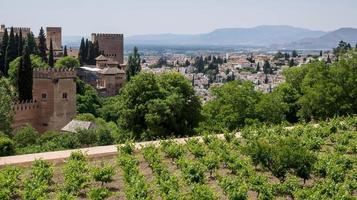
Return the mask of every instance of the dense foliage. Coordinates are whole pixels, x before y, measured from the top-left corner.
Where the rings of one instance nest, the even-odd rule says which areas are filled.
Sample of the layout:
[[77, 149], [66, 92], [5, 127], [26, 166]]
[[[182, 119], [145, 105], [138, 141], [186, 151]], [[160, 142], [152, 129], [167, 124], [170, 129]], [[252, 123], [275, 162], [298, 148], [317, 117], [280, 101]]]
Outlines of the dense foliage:
[[140, 139], [151, 139], [161, 137], [167, 137], [173, 135], [188, 135], [193, 133], [192, 131], [197, 125], [200, 119], [200, 102], [193, 89], [189, 81], [181, 75], [177, 73], [167, 73], [159, 75], [155, 75], [151, 73], [141, 73], [133, 78], [121, 91], [114, 104], [115, 106], [110, 105], [118, 114], [118, 127], [123, 130], [127, 138]]

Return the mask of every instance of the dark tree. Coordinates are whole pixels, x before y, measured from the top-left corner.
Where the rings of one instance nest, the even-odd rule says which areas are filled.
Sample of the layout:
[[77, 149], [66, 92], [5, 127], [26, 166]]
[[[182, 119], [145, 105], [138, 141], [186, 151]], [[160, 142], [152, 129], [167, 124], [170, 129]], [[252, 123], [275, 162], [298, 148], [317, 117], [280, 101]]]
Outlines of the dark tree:
[[197, 57], [195, 61], [195, 67], [197, 68], [197, 72], [199, 73], [203, 73], [204, 71], [204, 61], [202, 56], [198, 57]]
[[35, 38], [32, 32], [28, 33], [26, 41], [26, 44], [24, 45], [27, 45], [29, 50], [29, 53], [32, 54], [38, 55], [39, 53], [39, 52]]
[[80, 45], [78, 58], [79, 58], [81, 65], [83, 65], [85, 63], [86, 59], [85, 45], [85, 41], [83, 37], [81, 40], [81, 41]]
[[323, 55], [323, 51], [320, 51], [320, 55], [318, 56], [322, 57]]
[[95, 40], [93, 44], [93, 50], [94, 58], [98, 58], [96, 57], [100, 56], [101, 52], [100, 54], [99, 44], [97, 40]]
[[296, 50], [293, 50], [292, 53], [292, 57], [294, 58], [298, 57], [298, 54]]
[[23, 42], [24, 44], [22, 35], [22, 31], [21, 28], [19, 33], [18, 40], [18, 45], [17, 43], [18, 47], [18, 56], [22, 56], [23, 48], [23, 44], [24, 46]]
[[16, 54], [16, 58], [20, 56], [21, 53], [18, 52], [19, 44], [19, 37], [17, 33], [15, 35], [15, 40]]
[[65, 44], [64, 49], [64, 51], [63, 56], [66, 57], [68, 56], [67, 50], [67, 46]]
[[13, 29], [13, 27], [11, 27], [11, 29], [10, 34], [6, 51], [5, 58], [5, 63], [4, 67], [5, 67], [4, 71], [5, 71], [4, 75], [6, 76], [8, 75], [8, 71], [9, 63], [14, 60], [17, 56], [18, 52], [18, 49], [16, 45], [15, 37]]
[[190, 63], [187, 59], [185, 62], [185, 66], [187, 67], [190, 66]]
[[141, 65], [140, 60], [141, 62], [140, 55], [138, 52], [138, 48], [136, 47], [134, 47], [133, 53], [129, 55], [127, 68], [126, 69], [126, 80], [129, 81], [131, 80], [131, 78], [138, 74], [141, 70]]
[[94, 50], [92, 42], [91, 42], [87, 40], [86, 42], [87, 48], [86, 47], [87, 51], [86, 64], [93, 65], [95, 64], [95, 59]]
[[32, 93], [33, 77], [33, 73], [32, 69], [30, 56], [28, 46], [26, 45], [22, 56], [20, 60], [18, 74], [18, 86], [19, 100], [22, 101], [27, 100], [31, 100], [32, 98]]
[[5, 67], [6, 61], [5, 63], [6, 54], [6, 50], [8, 45], [8, 41], [9, 39], [7, 29], [5, 29], [4, 34], [2, 40], [0, 52], [0, 74], [6, 74], [6, 70], [7, 68]]
[[266, 60], [264, 63], [263, 68], [264, 74], [269, 74], [271, 71], [271, 66], [269, 62], [269, 61]]
[[295, 66], [295, 63], [293, 58], [291, 59], [290, 59], [289, 63], [289, 67], [291, 67]]
[[43, 29], [41, 26], [40, 32], [38, 38], [39, 42], [38, 46], [39, 52], [39, 54], [43, 61], [47, 63], [47, 58], [46, 49], [47, 51], [46, 42], [46, 37]]
[[48, 63], [50, 67], [54, 67], [54, 59], [53, 48], [52, 39], [50, 39], [50, 44]]
[[328, 55], [326, 63], [332, 63], [332, 62], [329, 55]]

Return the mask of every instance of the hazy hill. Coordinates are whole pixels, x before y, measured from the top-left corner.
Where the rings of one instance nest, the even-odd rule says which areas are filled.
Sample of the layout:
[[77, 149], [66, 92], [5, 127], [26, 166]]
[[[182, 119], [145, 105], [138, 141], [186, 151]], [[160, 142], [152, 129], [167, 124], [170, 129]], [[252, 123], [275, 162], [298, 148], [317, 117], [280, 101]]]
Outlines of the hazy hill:
[[338, 42], [342, 40], [349, 43], [353, 46], [357, 43], [357, 29], [353, 28], [340, 28], [340, 29], [328, 33], [320, 37], [314, 38], [307, 38], [303, 39], [290, 43], [284, 45], [284, 47], [290, 48], [303, 49], [330, 49], [337, 46]]
[[125, 41], [128, 44], [146, 44], [169, 45], [227, 45], [231, 46], [238, 45], [263, 46], [269, 46], [275, 44], [282, 44], [287, 43], [305, 38], [319, 37], [325, 34], [325, 32], [319, 31], [314, 31], [306, 29], [289, 26], [280, 26], [270, 25], [268, 26], [261, 26], [250, 28], [232, 28], [218, 29], [212, 32], [203, 34], [191, 35], [168, 34], [146, 35], [142, 35], [127, 37]]

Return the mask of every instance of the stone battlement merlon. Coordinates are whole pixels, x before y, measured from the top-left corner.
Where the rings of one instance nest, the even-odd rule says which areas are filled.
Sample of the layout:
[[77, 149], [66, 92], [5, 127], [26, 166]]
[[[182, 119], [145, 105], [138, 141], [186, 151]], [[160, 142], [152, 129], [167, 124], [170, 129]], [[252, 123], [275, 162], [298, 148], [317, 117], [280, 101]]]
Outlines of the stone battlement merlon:
[[35, 100], [27, 100], [29, 101], [14, 102], [11, 106], [12, 110], [17, 113], [23, 111], [34, 110], [38, 110], [39, 108], [39, 103]]
[[68, 78], [76, 78], [76, 70], [73, 68], [69, 69], [65, 68], [58, 69], [52, 68], [48, 68], [46, 69], [34, 69], [33, 72], [33, 78], [41, 78], [54, 79], [58, 79], [63, 78], [61, 79]]
[[30, 28], [28, 27], [13, 27], [13, 29], [15, 32], [19, 32], [21, 30], [22, 31], [29, 32], [30, 30]]
[[123, 37], [123, 34], [118, 34], [104, 33], [92, 33], [92, 38], [93, 36], [98, 37]]

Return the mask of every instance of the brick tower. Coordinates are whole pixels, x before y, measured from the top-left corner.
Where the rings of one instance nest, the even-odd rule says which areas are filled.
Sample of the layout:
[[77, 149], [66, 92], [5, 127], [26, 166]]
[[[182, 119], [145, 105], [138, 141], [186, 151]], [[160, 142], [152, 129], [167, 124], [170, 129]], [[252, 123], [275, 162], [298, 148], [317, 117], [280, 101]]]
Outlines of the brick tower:
[[64, 69], [60, 70], [52, 69], [48, 69], [46, 70], [34, 70], [33, 75], [33, 97], [39, 104], [40, 109], [39, 114], [39, 131], [52, 130], [59, 130], [72, 120], [76, 113], [76, 82], [75, 84], [76, 73], [74, 69]]
[[118, 62], [119, 64], [123, 64], [124, 60], [123, 51], [124, 50], [123, 43], [123, 34], [114, 34], [94, 33], [90, 36], [92, 36], [91, 41], [94, 43], [96, 40], [98, 43], [100, 52], [106, 57]]

